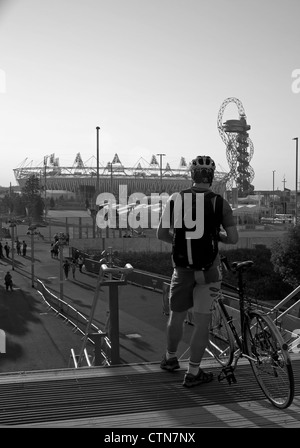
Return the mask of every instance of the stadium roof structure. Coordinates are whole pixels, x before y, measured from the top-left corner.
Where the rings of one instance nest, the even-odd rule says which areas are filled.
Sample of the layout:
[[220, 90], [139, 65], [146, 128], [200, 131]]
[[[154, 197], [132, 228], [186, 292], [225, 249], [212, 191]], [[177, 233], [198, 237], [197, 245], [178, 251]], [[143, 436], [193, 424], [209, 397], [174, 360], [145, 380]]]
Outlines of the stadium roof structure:
[[[77, 153], [72, 166], [61, 166], [59, 162], [59, 158], [53, 154], [45, 157], [37, 166], [26, 158], [19, 166], [13, 170], [16, 179], [21, 188], [23, 187], [30, 176], [35, 175], [39, 177], [42, 185], [48, 190], [64, 190], [76, 192], [80, 190], [96, 188], [96, 181], [99, 173], [100, 186], [102, 191], [110, 191], [116, 189], [116, 185], [122, 183], [128, 185], [130, 191], [141, 191], [149, 193], [160, 190], [165, 191], [170, 194], [181, 189], [189, 187], [191, 182], [188, 166], [184, 157], [181, 157], [177, 168], [172, 168], [168, 162], [164, 167], [160, 167], [155, 155], [153, 155], [150, 162], [141, 157], [138, 160], [132, 167], [127, 167], [123, 165], [117, 153], [114, 156], [113, 160], [105, 165], [99, 164], [98, 171], [96, 158], [93, 155], [87, 162], [83, 162], [81, 154]], [[222, 194], [226, 188], [227, 173], [221, 172], [216, 172], [213, 187], [214, 191]]]

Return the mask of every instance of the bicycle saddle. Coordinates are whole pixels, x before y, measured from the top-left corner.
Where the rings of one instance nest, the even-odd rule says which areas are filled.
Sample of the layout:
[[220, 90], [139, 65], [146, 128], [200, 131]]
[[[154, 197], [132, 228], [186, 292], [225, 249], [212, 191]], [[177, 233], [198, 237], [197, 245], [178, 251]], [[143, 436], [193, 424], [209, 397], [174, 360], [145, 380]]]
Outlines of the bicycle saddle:
[[238, 271], [243, 269], [247, 269], [251, 267], [254, 263], [252, 260], [248, 260], [246, 261], [238, 262], [236, 261], [232, 263], [232, 266], [233, 270]]

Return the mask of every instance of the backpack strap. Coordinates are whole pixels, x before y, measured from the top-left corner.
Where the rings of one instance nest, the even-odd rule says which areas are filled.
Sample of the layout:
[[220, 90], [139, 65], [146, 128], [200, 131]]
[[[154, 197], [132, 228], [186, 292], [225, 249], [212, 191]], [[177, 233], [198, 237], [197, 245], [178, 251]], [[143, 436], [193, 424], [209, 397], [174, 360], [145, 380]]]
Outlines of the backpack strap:
[[213, 197], [212, 202], [213, 200], [213, 208], [217, 219], [218, 227], [220, 227], [222, 221], [223, 209], [223, 201], [221, 196], [217, 194]]

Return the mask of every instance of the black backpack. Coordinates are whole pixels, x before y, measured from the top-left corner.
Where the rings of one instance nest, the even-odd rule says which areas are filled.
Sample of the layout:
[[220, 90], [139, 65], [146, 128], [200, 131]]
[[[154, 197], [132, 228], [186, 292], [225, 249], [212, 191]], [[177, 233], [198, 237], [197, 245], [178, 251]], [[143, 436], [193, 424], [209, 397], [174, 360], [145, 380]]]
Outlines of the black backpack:
[[[198, 192], [191, 188], [181, 191], [173, 206], [173, 213], [174, 229], [172, 249], [172, 256], [175, 266], [183, 267], [187, 267], [198, 270], [206, 270], [211, 267], [218, 253], [218, 235], [222, 219], [223, 207], [223, 200], [221, 196], [211, 191], [203, 192]], [[193, 221], [197, 222], [192, 227]], [[197, 221], [195, 219], [198, 212]], [[196, 197], [198, 198], [196, 206]]]

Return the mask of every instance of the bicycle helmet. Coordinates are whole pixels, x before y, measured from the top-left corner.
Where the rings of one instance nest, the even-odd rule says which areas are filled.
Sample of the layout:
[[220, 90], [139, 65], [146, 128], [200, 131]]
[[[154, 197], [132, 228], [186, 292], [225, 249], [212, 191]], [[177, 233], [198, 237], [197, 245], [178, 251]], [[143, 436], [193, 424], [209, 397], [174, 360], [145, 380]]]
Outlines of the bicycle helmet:
[[192, 180], [196, 183], [209, 183], [211, 186], [214, 176], [214, 172], [216, 168], [215, 162], [211, 158], [210, 156], [198, 156], [190, 162], [190, 167]]

